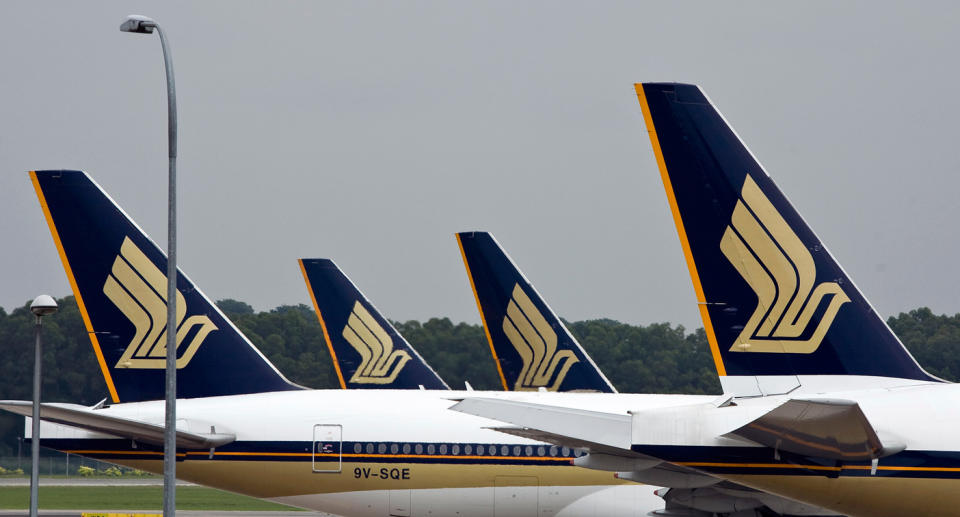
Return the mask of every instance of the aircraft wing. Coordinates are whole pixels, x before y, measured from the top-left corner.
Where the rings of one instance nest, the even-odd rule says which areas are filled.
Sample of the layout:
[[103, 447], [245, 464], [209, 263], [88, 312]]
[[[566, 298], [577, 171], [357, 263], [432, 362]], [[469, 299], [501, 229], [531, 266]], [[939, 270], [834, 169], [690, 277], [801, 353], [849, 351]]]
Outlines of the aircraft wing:
[[[47, 404], [41, 404], [40, 413], [41, 420], [134, 440], [155, 445], [164, 445], [164, 426], [104, 414], [100, 411], [73, 404]], [[208, 449], [224, 445], [235, 440], [235, 434], [217, 433], [203, 434], [177, 430], [176, 435], [177, 447], [185, 449]], [[32, 416], [32, 401], [0, 400], [0, 409], [25, 416]]]
[[464, 399], [450, 408], [456, 411], [492, 419], [546, 432], [556, 432], [567, 439], [581, 440], [595, 444], [607, 446], [626, 451], [630, 450], [632, 420], [630, 415], [622, 415], [531, 403], [478, 397]]
[[[586, 449], [590, 450], [592, 454], [596, 452], [613, 455], [625, 455], [629, 451], [591, 441], [572, 438], [568, 436], [526, 427], [514, 426], [504, 426], [502, 427], [490, 427], [489, 429], [503, 433], [528, 439], [544, 442], [563, 447], [567, 447], [575, 449]], [[631, 456], [636, 453], [631, 453]], [[642, 455], [635, 455], [639, 457]]]
[[705, 475], [689, 468], [666, 463], [656, 458], [631, 451], [631, 416], [523, 402], [481, 398], [467, 398], [452, 406], [452, 410], [513, 424], [520, 427], [492, 427], [496, 431], [569, 447], [589, 449], [589, 454], [574, 459], [573, 464], [586, 468], [617, 472], [619, 478], [655, 485], [682, 488], [704, 487], [720, 482], [720, 479]]
[[[505, 400], [480, 398], [465, 398], [450, 408], [454, 410], [511, 424], [516, 427], [490, 427], [500, 432], [569, 447], [587, 449], [589, 453], [572, 460], [574, 465], [592, 469], [617, 472], [619, 478], [668, 488], [658, 492], [670, 508], [736, 512], [742, 510], [765, 507], [778, 515], [804, 515], [833, 516], [834, 512], [800, 503], [717, 478], [691, 468], [666, 462], [632, 450], [632, 416]], [[761, 422], [766, 422], [762, 417], [752, 422], [757, 424], [751, 430], [759, 429]], [[827, 408], [820, 408], [824, 416], [834, 414]], [[754, 439], [738, 433], [739, 438]], [[829, 423], [829, 417], [819, 423]]]

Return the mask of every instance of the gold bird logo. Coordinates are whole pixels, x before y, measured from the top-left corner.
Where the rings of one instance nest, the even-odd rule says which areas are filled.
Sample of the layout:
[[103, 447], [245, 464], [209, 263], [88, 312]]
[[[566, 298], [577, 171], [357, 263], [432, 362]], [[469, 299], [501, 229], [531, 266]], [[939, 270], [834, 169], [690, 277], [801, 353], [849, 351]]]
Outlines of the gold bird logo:
[[516, 283], [502, 325], [505, 334], [522, 359], [523, 366], [514, 386], [517, 391], [536, 390], [542, 387], [555, 392], [563, 381], [572, 365], [579, 361], [572, 350], [557, 350], [557, 335], [543, 316], [520, 286]]
[[[823, 282], [815, 286], [816, 267], [811, 253], [752, 179], [747, 175], [741, 194], [719, 246], [724, 255], [758, 296], [758, 306], [729, 350], [740, 352], [789, 353], [808, 354], [817, 350], [842, 305], [850, 300], [837, 282]], [[807, 339], [800, 339], [815, 322], [811, 321], [823, 299], [829, 299], [829, 303]]]
[[366, 384], [388, 384], [394, 381], [404, 366], [412, 358], [406, 350], [393, 350], [393, 341], [389, 335], [360, 302], [356, 301], [342, 334], [347, 341], [361, 356], [361, 364], [348, 382]]
[[[166, 290], [167, 276], [126, 236], [103, 287], [103, 292], [134, 326], [136, 332], [114, 368], [155, 369], [166, 368], [166, 330], [167, 308]], [[194, 327], [199, 327], [188, 344], [176, 358], [176, 368], [181, 369], [189, 363], [209, 333], [218, 329], [206, 315], [194, 315], [185, 319], [187, 308], [183, 294], [178, 290], [176, 294], [176, 337], [177, 352]]]

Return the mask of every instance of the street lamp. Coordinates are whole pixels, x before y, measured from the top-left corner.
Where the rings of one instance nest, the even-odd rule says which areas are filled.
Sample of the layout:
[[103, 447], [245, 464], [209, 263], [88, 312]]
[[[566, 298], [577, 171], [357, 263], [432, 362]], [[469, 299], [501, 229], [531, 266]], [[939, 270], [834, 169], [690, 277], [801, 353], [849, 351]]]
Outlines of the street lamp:
[[29, 513], [30, 517], [38, 517], [39, 452], [40, 426], [41, 371], [42, 359], [42, 317], [56, 312], [58, 308], [54, 299], [48, 295], [39, 295], [32, 301], [30, 308], [31, 312], [36, 316], [35, 335], [35, 358], [33, 384], [32, 424], [31, 443], [31, 455], [32, 459], [31, 470], [30, 501], [30, 508]]
[[119, 26], [122, 32], [152, 34], [155, 29], [160, 39], [164, 60], [167, 84], [168, 116], [168, 146], [169, 168], [168, 195], [168, 238], [166, 356], [164, 464], [164, 480], [163, 513], [164, 517], [173, 517], [175, 513], [176, 449], [175, 429], [176, 423], [176, 328], [175, 319], [176, 281], [177, 272], [176, 263], [176, 176], [177, 130], [176, 101], [172, 60], [163, 30], [155, 21], [147, 17], [138, 15], [131, 15]]

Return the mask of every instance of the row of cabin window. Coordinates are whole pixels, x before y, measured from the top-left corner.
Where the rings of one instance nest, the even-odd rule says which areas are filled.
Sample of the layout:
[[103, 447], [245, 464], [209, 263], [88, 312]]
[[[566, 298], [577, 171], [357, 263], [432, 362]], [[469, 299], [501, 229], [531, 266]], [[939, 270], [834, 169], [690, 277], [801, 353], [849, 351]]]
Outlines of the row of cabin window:
[[369, 443], [364, 444], [354, 443], [353, 452], [357, 454], [365, 453], [370, 454], [386, 454], [389, 448], [390, 454], [414, 454], [421, 455], [425, 453], [429, 455], [439, 454], [444, 455], [450, 454], [455, 455], [476, 455], [481, 456], [485, 455], [496, 456], [520, 456], [534, 456], [535, 451], [537, 456], [549, 455], [555, 457], [559, 455], [563, 457], [570, 456], [571, 452], [578, 458], [585, 452], [581, 449], [571, 449], [567, 447], [559, 448], [555, 446], [536, 446], [515, 446], [500, 445], [498, 450], [498, 446], [494, 445], [485, 446], [468, 444], [464, 445], [454, 444], [448, 448], [448, 444], [400, 444], [394, 443], [390, 444], [382, 443], [377, 444]]

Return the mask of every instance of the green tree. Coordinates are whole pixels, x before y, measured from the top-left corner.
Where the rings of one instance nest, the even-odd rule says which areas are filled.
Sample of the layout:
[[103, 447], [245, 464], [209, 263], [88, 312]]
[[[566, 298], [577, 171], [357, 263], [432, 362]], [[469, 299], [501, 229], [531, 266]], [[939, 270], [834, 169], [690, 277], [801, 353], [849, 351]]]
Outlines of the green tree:
[[888, 324], [921, 365], [931, 374], [955, 383], [960, 377], [960, 325], [960, 314], [948, 315], [935, 315], [927, 306], [888, 318]]
[[[44, 401], [69, 402], [91, 405], [106, 397], [106, 385], [94, 355], [74, 297], [70, 296], [58, 300], [59, 312], [43, 319], [43, 334], [42, 397]], [[5, 361], [0, 362], [0, 399], [32, 400], [32, 389], [35, 337], [35, 317], [30, 311], [28, 302], [8, 314], [0, 308], [0, 342], [5, 346]], [[0, 454], [9, 454], [16, 451], [17, 436], [23, 436], [24, 418], [0, 411]]]
[[412, 320], [404, 323], [394, 322], [394, 326], [414, 347], [445, 381], [454, 389], [464, 389], [464, 382], [468, 382], [475, 390], [502, 390], [502, 384], [497, 373], [497, 369], [481, 326], [464, 323], [453, 324], [449, 318], [432, 318], [423, 324]]
[[217, 307], [227, 316], [232, 319], [239, 316], [255, 314], [252, 306], [244, 302], [231, 299], [223, 299], [216, 302]]
[[232, 319], [237, 326], [251, 341], [289, 380], [303, 386], [316, 389], [339, 387], [320, 324], [313, 310], [305, 305], [300, 304], [295, 306], [281, 306], [267, 312], [253, 313], [235, 315]]

